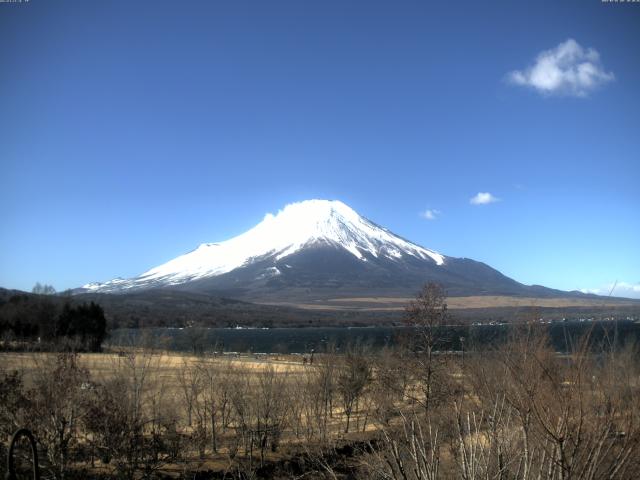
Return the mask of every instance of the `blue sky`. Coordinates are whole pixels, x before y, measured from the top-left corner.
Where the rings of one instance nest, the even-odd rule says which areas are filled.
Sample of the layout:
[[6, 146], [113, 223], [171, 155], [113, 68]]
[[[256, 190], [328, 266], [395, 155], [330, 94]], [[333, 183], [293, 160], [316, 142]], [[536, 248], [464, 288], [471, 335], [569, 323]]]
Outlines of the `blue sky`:
[[[367, 217], [416, 242], [449, 255], [481, 260], [520, 281], [564, 289], [602, 289], [617, 280], [627, 295], [640, 281], [640, 55], [640, 5], [587, 0], [538, 2], [306, 1], [209, 2], [32, 0], [25, 3], [0, 3], [0, 200], [3, 220], [0, 229], [0, 286], [30, 290], [36, 281], [50, 283], [60, 290], [89, 282], [136, 275], [206, 242], [223, 240], [242, 232], [288, 203], [310, 198], [340, 199]], [[500, 201], [473, 205], [470, 200], [479, 193], [489, 194]]]

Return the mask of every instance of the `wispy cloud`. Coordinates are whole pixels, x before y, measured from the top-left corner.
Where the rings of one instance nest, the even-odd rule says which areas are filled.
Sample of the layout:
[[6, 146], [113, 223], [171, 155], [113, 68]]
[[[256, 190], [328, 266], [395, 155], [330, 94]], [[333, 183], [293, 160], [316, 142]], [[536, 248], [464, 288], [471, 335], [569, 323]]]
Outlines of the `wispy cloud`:
[[586, 288], [580, 289], [581, 292], [607, 296], [610, 294], [615, 297], [640, 298], [640, 283], [634, 284], [626, 282], [619, 282], [605, 285], [600, 287], [587, 289]]
[[438, 210], [434, 209], [428, 209], [420, 213], [420, 216], [428, 220], [436, 220], [441, 214], [442, 213]]
[[483, 205], [498, 202], [500, 199], [488, 192], [480, 192], [470, 199], [470, 203], [474, 205]]
[[544, 94], [563, 94], [581, 97], [587, 96], [591, 91], [615, 78], [613, 73], [605, 70], [600, 61], [600, 54], [593, 48], [584, 48], [573, 39], [569, 39], [554, 48], [539, 53], [534, 64], [523, 70], [515, 70], [507, 74], [507, 80], [513, 84], [530, 87]]

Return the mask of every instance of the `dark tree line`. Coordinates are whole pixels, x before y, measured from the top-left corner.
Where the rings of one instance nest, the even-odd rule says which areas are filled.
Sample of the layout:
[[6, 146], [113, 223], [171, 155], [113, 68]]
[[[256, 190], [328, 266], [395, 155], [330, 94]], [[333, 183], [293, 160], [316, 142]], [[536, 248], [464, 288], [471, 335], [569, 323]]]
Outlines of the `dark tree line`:
[[0, 343], [7, 349], [13, 341], [35, 343], [43, 345], [60, 345], [64, 344], [76, 350], [99, 351], [107, 333], [107, 325], [104, 312], [101, 306], [93, 302], [74, 305], [67, 300], [63, 303], [54, 297], [39, 295], [17, 294], [0, 303]]
[[99, 351], [106, 336], [106, 321], [102, 307], [94, 302], [87, 304], [81, 304], [74, 307], [67, 303], [64, 304], [63, 309], [57, 320], [56, 327], [56, 337], [78, 338], [82, 344], [92, 351]]

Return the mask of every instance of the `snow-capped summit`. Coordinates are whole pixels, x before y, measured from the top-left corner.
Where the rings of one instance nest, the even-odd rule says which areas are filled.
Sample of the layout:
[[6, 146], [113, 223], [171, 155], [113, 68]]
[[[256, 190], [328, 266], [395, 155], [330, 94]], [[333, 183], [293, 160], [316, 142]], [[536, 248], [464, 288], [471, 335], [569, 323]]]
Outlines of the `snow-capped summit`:
[[434, 281], [442, 284], [450, 295], [539, 295], [538, 289], [520, 284], [487, 265], [470, 259], [445, 256], [404, 239], [363, 217], [341, 201], [310, 200], [288, 205], [275, 214], [267, 214], [259, 224], [239, 236], [217, 243], [204, 243], [194, 250], [130, 279], [117, 278], [104, 283], [89, 283], [75, 292], [124, 293], [156, 288], [178, 290], [258, 302], [279, 303], [310, 303], [324, 299], [384, 296], [412, 296], [425, 282]]
[[290, 275], [293, 267], [287, 263], [287, 259], [309, 249], [328, 249], [344, 253], [361, 263], [388, 261], [397, 263], [406, 260], [442, 267], [447, 261], [447, 257], [406, 240], [361, 216], [347, 205], [337, 200], [308, 200], [287, 205], [275, 215], [268, 213], [257, 226], [234, 238], [218, 243], [204, 243], [194, 250], [131, 279], [115, 279], [105, 283], [91, 283], [82, 287], [84, 291], [105, 292], [119, 292], [135, 289], [179, 285], [225, 275], [238, 269], [254, 268], [253, 280], [265, 280], [282, 274], [284, 269]]

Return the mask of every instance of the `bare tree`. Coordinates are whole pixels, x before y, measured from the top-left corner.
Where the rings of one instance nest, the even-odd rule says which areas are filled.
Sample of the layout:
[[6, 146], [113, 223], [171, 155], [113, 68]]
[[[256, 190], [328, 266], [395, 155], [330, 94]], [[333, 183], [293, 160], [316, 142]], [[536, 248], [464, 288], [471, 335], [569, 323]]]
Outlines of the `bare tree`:
[[177, 376], [178, 383], [187, 415], [187, 424], [190, 428], [192, 425], [192, 415], [195, 402], [202, 388], [201, 370], [190, 362], [190, 360], [185, 358], [182, 362], [181, 366], [178, 371]]
[[[29, 398], [26, 396], [23, 379], [23, 374], [17, 370], [5, 371], [0, 365], [0, 458], [6, 458], [8, 445], [5, 443], [16, 430], [24, 425], [25, 414], [30, 410], [29, 406], [30, 402]], [[0, 478], [4, 478], [6, 473], [4, 461], [0, 461]]]
[[368, 359], [362, 354], [358, 352], [352, 351], [345, 354], [342, 364], [337, 372], [337, 378], [336, 385], [342, 401], [343, 410], [346, 418], [345, 433], [349, 433], [350, 420], [358, 401], [362, 395], [366, 386], [369, 384], [372, 374]]
[[457, 455], [461, 476], [466, 479], [491, 478], [543, 479], [548, 480], [633, 478], [639, 473], [638, 456], [640, 452], [640, 425], [634, 413], [640, 411], [637, 356], [617, 352], [605, 352], [595, 355], [590, 351], [588, 336], [578, 343], [570, 355], [561, 358], [550, 348], [547, 335], [530, 325], [519, 330], [520, 335], [492, 355], [478, 361], [470, 371], [474, 394], [481, 401], [480, 406], [468, 401], [466, 407], [460, 401], [455, 404], [458, 428]]
[[399, 351], [385, 348], [375, 358], [375, 373], [372, 384], [372, 396], [374, 407], [374, 412], [377, 420], [383, 425], [388, 426], [389, 422], [398, 414], [398, 409], [405, 398], [407, 391], [411, 381], [411, 369], [407, 368], [407, 363]]
[[40, 282], [37, 282], [32, 289], [32, 293], [43, 295], [53, 295], [56, 293], [56, 289], [52, 286], [47, 284], [40, 284]]
[[119, 476], [126, 479], [149, 478], [174, 456], [163, 445], [162, 438], [175, 429], [175, 416], [169, 415], [167, 405], [162, 402], [163, 385], [157, 381], [159, 377], [157, 373], [161, 357], [150, 351], [139, 352], [116, 358], [112, 366], [113, 374], [92, 389], [86, 418], [84, 423], [103, 462], [113, 464]]
[[57, 355], [53, 363], [42, 363], [37, 359], [33, 388], [26, 393], [30, 401], [29, 423], [46, 454], [47, 466], [54, 478], [61, 479], [67, 478], [71, 460], [71, 452], [79, 437], [80, 423], [86, 413], [83, 398], [91, 384], [89, 371], [80, 365], [77, 354], [65, 353]]
[[259, 376], [255, 401], [255, 408], [256, 418], [252, 429], [260, 448], [260, 456], [261, 466], [264, 462], [265, 450], [270, 447], [272, 451], [276, 451], [283, 431], [286, 425], [286, 420], [290, 411], [290, 401], [286, 395], [288, 391], [285, 387], [288, 380], [288, 373], [276, 371], [270, 364]]
[[416, 364], [414, 370], [418, 379], [418, 384], [422, 392], [422, 396], [413, 398], [422, 404], [428, 413], [435, 396], [441, 395], [444, 379], [441, 367], [442, 361], [434, 355], [437, 347], [442, 343], [444, 334], [442, 327], [448, 323], [448, 314], [445, 291], [441, 285], [430, 282], [425, 285], [413, 301], [406, 308], [406, 322], [417, 330], [412, 347]]
[[439, 430], [432, 425], [430, 421], [424, 422], [414, 413], [406, 415], [400, 412], [400, 425], [392, 431], [384, 427], [381, 431], [380, 445], [370, 449], [371, 453], [365, 457], [365, 468], [375, 478], [397, 480], [435, 480], [440, 478], [440, 465], [441, 461], [440, 446], [441, 441]]
[[199, 365], [200, 375], [202, 386], [202, 400], [204, 413], [197, 413], [203, 423], [208, 415], [210, 426], [210, 444], [213, 452], [217, 452], [218, 448], [218, 436], [217, 419], [219, 415], [220, 404], [224, 405], [223, 401], [219, 403], [219, 398], [226, 396], [218, 393], [219, 388], [225, 389], [224, 381], [220, 381], [222, 376], [218, 366], [213, 358], [208, 358]]

